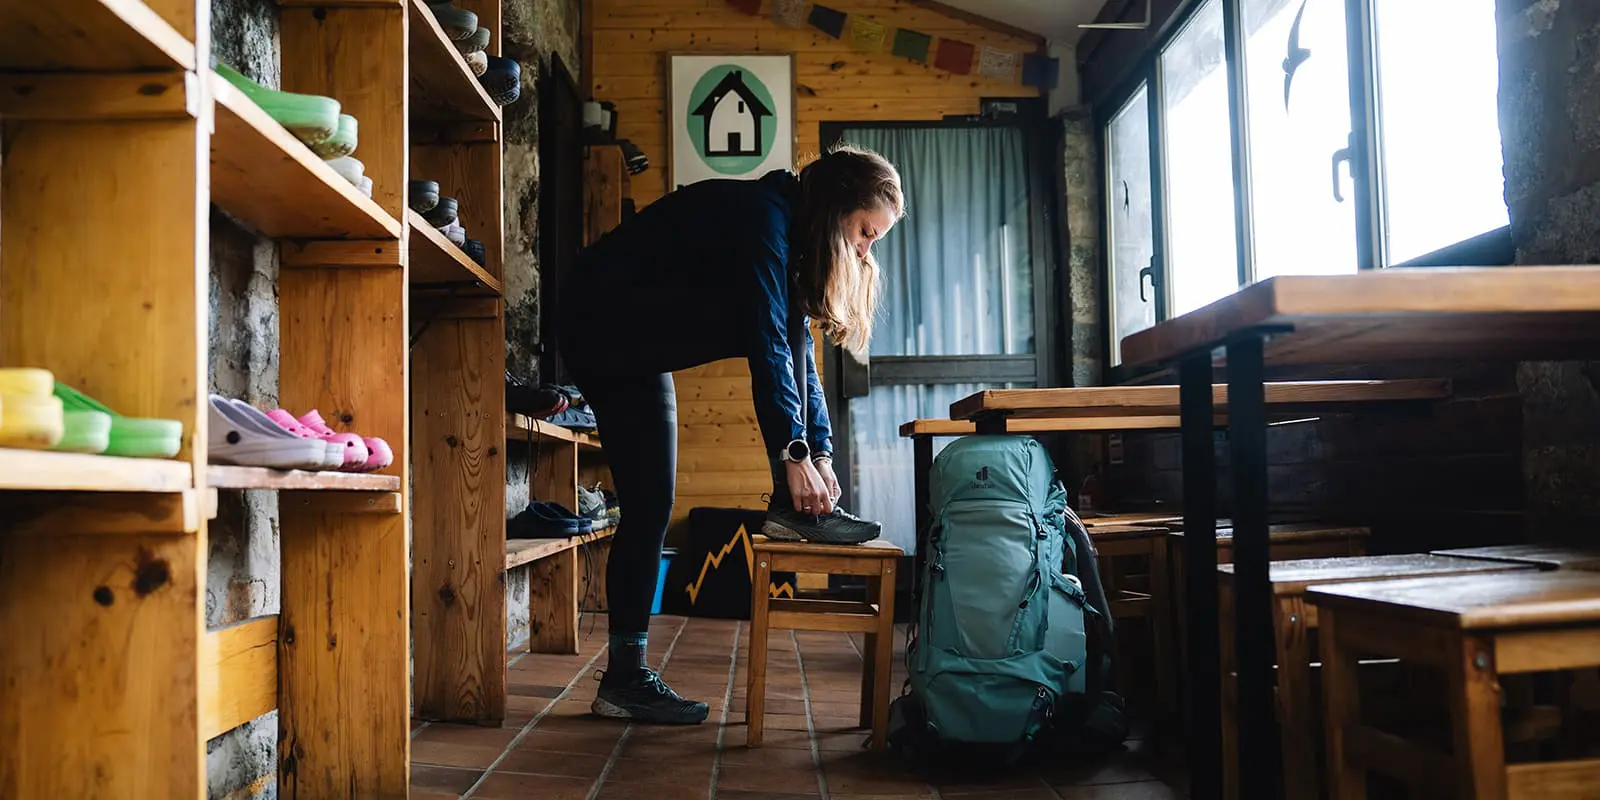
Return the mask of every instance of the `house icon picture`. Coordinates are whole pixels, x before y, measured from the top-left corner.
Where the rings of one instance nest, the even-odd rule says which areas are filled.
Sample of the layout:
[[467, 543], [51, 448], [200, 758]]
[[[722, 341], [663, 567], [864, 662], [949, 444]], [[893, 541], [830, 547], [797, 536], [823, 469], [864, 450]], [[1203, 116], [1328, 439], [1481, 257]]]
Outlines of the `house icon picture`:
[[746, 83], [743, 70], [733, 70], [728, 73], [690, 113], [701, 118], [704, 129], [704, 157], [762, 156], [762, 127], [765, 120], [775, 114], [757, 96]]

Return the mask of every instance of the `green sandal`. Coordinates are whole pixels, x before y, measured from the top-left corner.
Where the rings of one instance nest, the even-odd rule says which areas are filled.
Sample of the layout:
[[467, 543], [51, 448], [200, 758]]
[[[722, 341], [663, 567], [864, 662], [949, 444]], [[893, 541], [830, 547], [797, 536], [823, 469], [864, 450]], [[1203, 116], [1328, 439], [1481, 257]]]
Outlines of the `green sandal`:
[[[55, 386], [55, 396], [61, 399], [69, 418], [76, 412], [93, 412], [105, 417], [105, 447], [98, 452], [114, 456], [157, 458], [173, 458], [181, 450], [183, 427], [180, 421], [162, 419], [126, 417], [118, 414], [97, 401], [58, 381]], [[75, 432], [70, 430], [57, 449], [63, 449], [69, 439], [82, 446], [98, 444], [99, 436], [96, 431], [103, 423], [92, 414], [81, 417], [81, 428]]]
[[[214, 68], [217, 73], [261, 107], [267, 114], [302, 141], [314, 147], [336, 136], [340, 130], [340, 104], [334, 99], [318, 95], [300, 94], [268, 89], [251, 80], [224, 63], [218, 62]], [[355, 129], [352, 123], [350, 137], [353, 142]]]
[[324, 141], [314, 144], [308, 142], [308, 146], [323, 160], [333, 160], [351, 155], [357, 149], [358, 139], [358, 124], [356, 118], [347, 114], [341, 114], [338, 119], [337, 131], [333, 136]]

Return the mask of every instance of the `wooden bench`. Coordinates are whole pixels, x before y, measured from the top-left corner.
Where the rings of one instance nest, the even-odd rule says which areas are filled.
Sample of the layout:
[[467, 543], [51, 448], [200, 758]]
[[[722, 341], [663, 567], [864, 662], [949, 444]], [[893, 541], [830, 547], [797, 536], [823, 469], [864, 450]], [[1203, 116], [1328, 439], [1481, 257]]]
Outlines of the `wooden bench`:
[[[579, 620], [585, 598], [592, 594], [604, 595], [604, 562], [589, 556], [589, 564], [584, 563], [586, 548], [598, 543], [607, 543], [615, 529], [608, 529], [566, 538], [508, 540], [506, 546], [505, 571], [527, 567], [529, 575], [528, 652], [537, 653], [574, 654], [579, 652]], [[598, 579], [590, 580], [587, 576], [594, 572], [597, 560], [600, 566]]]
[[[1490, 574], [1512, 571], [1534, 571], [1534, 566], [1424, 554], [1405, 554], [1277, 561], [1271, 564], [1269, 580], [1273, 594], [1279, 734], [1284, 783], [1282, 796], [1294, 800], [1317, 800], [1322, 783], [1317, 756], [1320, 733], [1318, 703], [1311, 686], [1314, 660], [1312, 638], [1319, 627], [1317, 609], [1303, 600], [1308, 587], [1338, 583], [1466, 574]], [[1219, 564], [1219, 609], [1222, 624], [1224, 781], [1227, 797], [1238, 797], [1236, 717], [1234, 626], [1234, 564]]]
[[[1334, 799], [1366, 797], [1368, 771], [1398, 778], [1429, 797], [1492, 798], [1593, 798], [1600, 783], [1600, 759], [1506, 764], [1502, 711], [1502, 676], [1600, 668], [1600, 571], [1565, 571], [1425, 578], [1315, 586], [1304, 593], [1320, 617], [1324, 721], [1330, 796]], [[1355, 664], [1361, 656], [1386, 656], [1441, 671], [1448, 690], [1451, 737], [1447, 753], [1416, 740], [1371, 726], [1363, 717]]]

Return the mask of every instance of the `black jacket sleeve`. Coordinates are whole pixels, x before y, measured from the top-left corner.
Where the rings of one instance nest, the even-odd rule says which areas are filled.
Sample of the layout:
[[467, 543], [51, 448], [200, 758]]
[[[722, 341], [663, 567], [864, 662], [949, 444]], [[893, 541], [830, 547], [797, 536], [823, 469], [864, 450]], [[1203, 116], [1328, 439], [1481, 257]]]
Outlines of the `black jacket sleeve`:
[[787, 337], [790, 294], [788, 271], [787, 215], [774, 205], [761, 221], [762, 239], [752, 250], [751, 283], [747, 306], [749, 341], [747, 349], [755, 409], [764, 444], [770, 458], [778, 458], [789, 441], [803, 439], [815, 449], [831, 449], [831, 432], [808, 327], [806, 332], [807, 396], [807, 419], [801, 420], [799, 388], [796, 384], [793, 358]]

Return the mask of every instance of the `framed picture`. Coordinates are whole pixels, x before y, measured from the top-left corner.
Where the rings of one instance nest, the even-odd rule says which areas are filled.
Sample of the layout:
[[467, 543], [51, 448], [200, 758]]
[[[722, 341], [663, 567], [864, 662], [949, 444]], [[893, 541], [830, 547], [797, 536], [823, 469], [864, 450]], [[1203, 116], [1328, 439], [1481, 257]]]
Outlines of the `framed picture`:
[[793, 54], [668, 54], [668, 95], [669, 191], [711, 178], [756, 178], [772, 170], [794, 168], [796, 137]]

